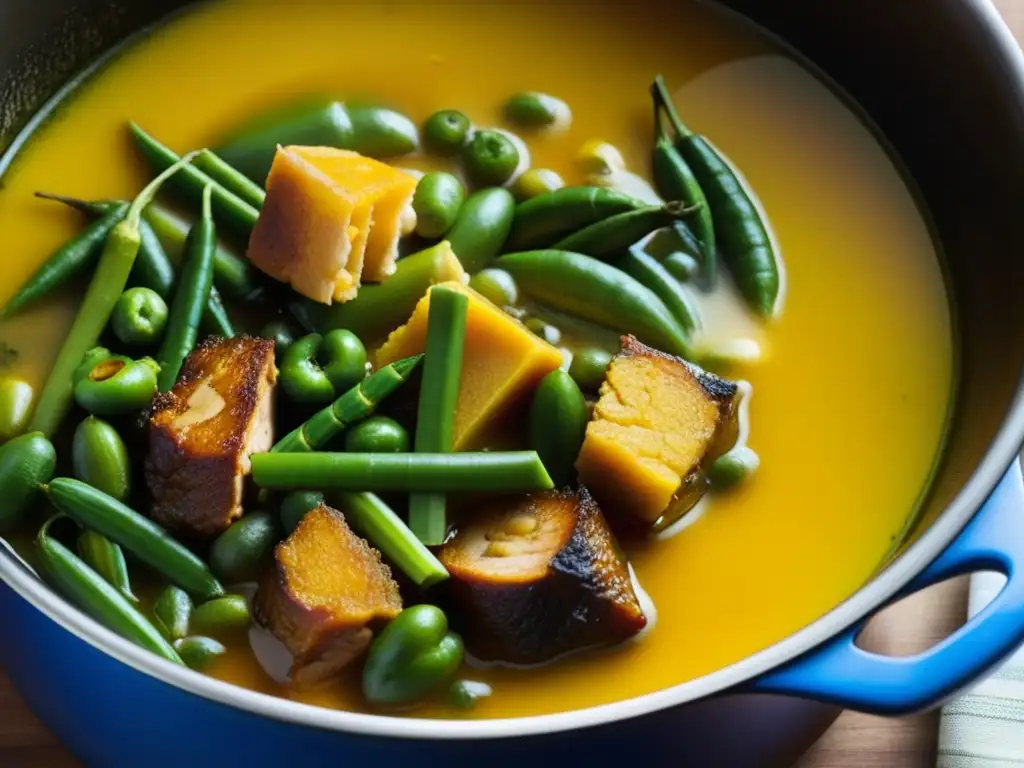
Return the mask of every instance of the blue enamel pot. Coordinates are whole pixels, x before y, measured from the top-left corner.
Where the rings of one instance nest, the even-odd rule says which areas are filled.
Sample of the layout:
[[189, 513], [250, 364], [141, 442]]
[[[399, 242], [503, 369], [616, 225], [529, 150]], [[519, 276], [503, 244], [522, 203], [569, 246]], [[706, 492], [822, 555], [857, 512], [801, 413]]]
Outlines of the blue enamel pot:
[[[640, 760], [648, 765], [775, 765], [794, 759], [793, 746], [777, 736], [795, 719], [819, 731], [838, 707], [897, 716], [933, 707], [982, 677], [1024, 640], [1024, 486], [1016, 457], [1024, 438], [1021, 367], [1024, 362], [1024, 225], [1024, 57], [988, 0], [724, 0], [723, 4], [780, 37], [850, 97], [886, 138], [918, 186], [944, 249], [961, 338], [960, 385], [945, 461], [936, 480], [931, 508], [890, 563], [847, 601], [791, 637], [723, 670], [660, 692], [587, 710], [523, 719], [462, 722], [403, 719], [325, 710], [243, 690], [165, 662], [110, 633], [48, 590], [12, 553], [0, 547], [0, 664], [36, 713], [86, 765], [107, 767], [220, 766], [448, 766], [467, 761], [490, 766], [554, 765], [575, 761], [600, 765]], [[25, 138], [17, 129], [46, 102], [62, 99], [61, 86], [81, 65], [181, 3], [53, 0], [4, 0], [0, 12], [0, 140], [11, 158]], [[991, 605], [939, 645], [917, 656], [891, 659], [863, 650], [853, 642], [866, 621], [888, 603], [952, 576], [981, 570], [1005, 573], [1007, 585]], [[856, 481], [866, 505], [873, 502], [863, 480]]]

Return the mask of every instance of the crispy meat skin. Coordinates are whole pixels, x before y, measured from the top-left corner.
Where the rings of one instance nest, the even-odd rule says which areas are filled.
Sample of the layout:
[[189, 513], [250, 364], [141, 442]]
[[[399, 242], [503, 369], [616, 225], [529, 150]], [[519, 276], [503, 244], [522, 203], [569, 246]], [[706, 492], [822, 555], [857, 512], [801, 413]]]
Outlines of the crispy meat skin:
[[169, 392], [156, 395], [150, 416], [149, 451], [145, 466], [146, 480], [153, 498], [150, 515], [159, 524], [190, 537], [212, 537], [223, 531], [241, 514], [243, 478], [250, 471], [249, 454], [269, 450], [273, 443], [273, 390], [276, 374], [273, 340], [244, 337], [229, 339], [210, 337], [195, 348], [184, 363], [178, 380]]
[[452, 577], [446, 587], [454, 609], [448, 616], [456, 630], [462, 633], [471, 653], [481, 659], [523, 664], [539, 663], [568, 652], [592, 646], [621, 642], [647, 625], [633, 588], [626, 562], [599, 508], [584, 487], [577, 492], [565, 490], [503, 500], [494, 507], [474, 513], [469, 523], [442, 548], [439, 556]]
[[373, 637], [372, 625], [393, 619], [403, 609], [398, 587], [379, 553], [351, 531], [341, 512], [322, 504], [306, 515], [293, 533], [275, 548], [274, 561], [263, 574], [255, 598], [257, 618], [293, 653], [292, 681], [300, 686], [313, 685], [330, 679], [365, 651]]

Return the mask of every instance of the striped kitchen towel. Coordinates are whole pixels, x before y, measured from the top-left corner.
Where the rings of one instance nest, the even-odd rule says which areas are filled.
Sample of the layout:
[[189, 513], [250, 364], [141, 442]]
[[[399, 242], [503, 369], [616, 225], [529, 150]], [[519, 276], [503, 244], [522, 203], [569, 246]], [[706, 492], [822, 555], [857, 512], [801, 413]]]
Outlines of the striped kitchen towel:
[[[938, 768], [1011, 768], [1024, 765], [1024, 648], [1021, 648], [990, 677], [977, 685], [962, 697], [947, 704], [942, 710], [937, 762]], [[1005, 583], [1005, 577], [992, 573], [981, 573], [971, 576], [968, 613], [973, 616], [992, 600]]]

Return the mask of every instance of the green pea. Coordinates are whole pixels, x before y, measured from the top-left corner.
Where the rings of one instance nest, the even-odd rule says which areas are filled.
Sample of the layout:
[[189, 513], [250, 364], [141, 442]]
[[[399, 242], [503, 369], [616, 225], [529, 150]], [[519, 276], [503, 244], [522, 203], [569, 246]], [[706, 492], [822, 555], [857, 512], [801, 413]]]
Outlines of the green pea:
[[460, 180], [451, 174], [443, 172], [432, 172], [424, 175], [418, 183], [412, 204], [417, 217], [416, 231], [422, 238], [433, 239], [441, 238], [453, 225], [465, 198], [465, 190]]
[[292, 491], [285, 496], [280, 505], [279, 514], [283, 528], [287, 534], [292, 534], [306, 514], [324, 502], [324, 495], [321, 491], [306, 490]]
[[563, 101], [547, 94], [536, 92], [521, 92], [512, 96], [505, 104], [505, 114], [508, 120], [517, 126], [535, 128], [558, 126], [567, 126], [571, 119], [571, 112], [567, 104]]
[[493, 268], [483, 270], [472, 277], [469, 283], [470, 288], [478, 292], [498, 307], [514, 306], [518, 299], [518, 290], [513, 277], [506, 271]]
[[364, 345], [357, 335], [346, 329], [339, 329], [328, 332], [324, 337], [321, 354], [327, 361], [323, 370], [334, 387], [336, 395], [340, 395], [363, 380], [367, 373], [367, 353]]
[[210, 567], [218, 578], [226, 584], [235, 584], [254, 581], [259, 577], [263, 566], [272, 556], [273, 549], [281, 537], [281, 532], [271, 515], [265, 512], [254, 512], [246, 515], [234, 523], [215, 539], [210, 549]]
[[74, 476], [123, 503], [128, 498], [131, 488], [131, 464], [126, 445], [116, 429], [106, 422], [94, 416], [89, 416], [80, 423], [75, 431], [72, 444], [72, 464]]
[[183, 590], [171, 584], [160, 593], [153, 605], [154, 624], [167, 640], [172, 642], [188, 635], [193, 605], [191, 597]]
[[0, 448], [0, 530], [0, 534], [13, 528], [38, 498], [40, 485], [48, 482], [52, 478], [56, 462], [56, 455], [53, 445], [41, 432], [32, 432], [11, 439]]
[[470, 121], [462, 112], [455, 110], [442, 110], [435, 113], [428, 118], [423, 127], [422, 131], [424, 143], [431, 152], [443, 156], [452, 156], [458, 153], [466, 141], [471, 127]]
[[34, 388], [26, 382], [10, 376], [0, 379], [0, 442], [5, 442], [22, 433], [26, 427], [31, 413], [34, 400]]
[[474, 708], [480, 699], [490, 696], [492, 692], [491, 687], [485, 683], [469, 680], [459, 679], [454, 682], [449, 689], [448, 696], [448, 702], [454, 707], [466, 710]]
[[259, 333], [260, 337], [273, 340], [275, 343], [275, 354], [278, 356], [282, 355], [295, 340], [296, 336], [294, 331], [290, 325], [283, 321], [272, 321], [264, 326]]
[[680, 252], [669, 254], [661, 263], [674, 277], [682, 282], [691, 282], [700, 272], [701, 268], [699, 262], [690, 255]]
[[404, 427], [392, 419], [382, 416], [373, 416], [353, 426], [346, 433], [344, 443], [345, 451], [355, 453], [403, 453], [409, 451], [410, 441], [409, 436]]
[[511, 177], [517, 168], [520, 160], [519, 152], [514, 143], [503, 133], [493, 130], [480, 130], [475, 133], [463, 151], [463, 161], [466, 172], [475, 185], [483, 187], [502, 185]]
[[550, 169], [540, 168], [531, 168], [523, 173], [516, 181], [513, 186], [513, 192], [518, 200], [523, 201], [537, 197], [542, 194], [556, 190], [565, 186], [564, 181], [558, 173]]
[[740, 484], [753, 475], [759, 465], [759, 457], [753, 450], [745, 446], [741, 446], [733, 449], [713, 462], [707, 470], [707, 475], [713, 489], [718, 490], [727, 490]]
[[597, 393], [604, 380], [606, 372], [612, 360], [612, 355], [607, 351], [598, 347], [586, 347], [576, 352], [573, 356], [568, 372], [581, 390], [592, 394]]
[[211, 600], [196, 607], [191, 616], [191, 627], [196, 631], [215, 636], [227, 635], [249, 629], [251, 622], [251, 616], [248, 604], [245, 598], [240, 595], [228, 595]]
[[173, 645], [182, 660], [189, 668], [198, 671], [202, 671], [208, 668], [221, 656], [227, 652], [227, 648], [219, 642], [211, 638], [199, 636], [190, 636], [176, 641]]
[[129, 345], [153, 345], [160, 339], [168, 320], [169, 312], [167, 305], [163, 298], [153, 290], [143, 287], [133, 287], [123, 292], [115, 306], [110, 319], [110, 323], [115, 336], [122, 342]]
[[525, 325], [530, 331], [550, 344], [557, 345], [561, 338], [561, 334], [558, 329], [538, 318], [530, 318], [525, 321]]

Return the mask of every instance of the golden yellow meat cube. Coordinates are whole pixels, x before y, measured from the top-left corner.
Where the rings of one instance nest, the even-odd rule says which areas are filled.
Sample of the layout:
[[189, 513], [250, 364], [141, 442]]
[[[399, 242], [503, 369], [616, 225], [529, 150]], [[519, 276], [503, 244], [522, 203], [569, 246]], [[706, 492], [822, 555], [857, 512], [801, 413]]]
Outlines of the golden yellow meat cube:
[[[530, 332], [527, 328], [479, 294], [457, 281], [439, 284], [469, 295], [462, 370], [454, 424], [454, 451], [483, 447], [491, 427], [504, 420], [528, 402], [540, 380], [562, 364], [562, 356], [559, 350]], [[423, 352], [425, 348], [429, 303], [429, 291], [418, 303], [409, 321], [393, 332], [375, 356], [375, 365], [379, 367], [405, 357]]]

